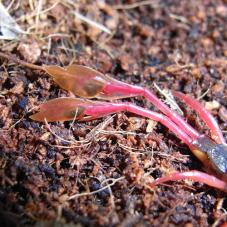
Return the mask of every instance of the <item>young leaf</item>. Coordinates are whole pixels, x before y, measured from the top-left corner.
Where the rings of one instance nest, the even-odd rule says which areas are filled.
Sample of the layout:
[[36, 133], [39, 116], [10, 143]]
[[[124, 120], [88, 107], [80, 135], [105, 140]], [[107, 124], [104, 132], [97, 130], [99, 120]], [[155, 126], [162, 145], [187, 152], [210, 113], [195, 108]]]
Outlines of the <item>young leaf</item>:
[[98, 95], [103, 89], [105, 82], [106, 81], [102, 79], [102, 74], [96, 71], [86, 67], [77, 65], [71, 65], [65, 68], [65, 69], [58, 66], [44, 66], [45, 71], [50, 75], [51, 75], [56, 83], [61, 87], [66, 90], [70, 91], [74, 94], [81, 97], [88, 98], [92, 98]]
[[88, 102], [79, 99], [71, 98], [57, 98], [40, 105], [39, 110], [39, 112], [29, 117], [32, 119], [38, 121], [44, 122], [45, 120], [49, 122], [62, 121], [67, 121], [75, 119], [79, 119], [83, 118], [84, 113], [86, 104]]
[[[62, 68], [58, 66], [45, 66], [43, 67], [46, 72], [53, 77], [54, 81], [62, 88], [68, 91], [70, 91], [75, 95], [85, 98], [94, 98], [94, 97], [106, 100], [110, 100], [123, 98], [128, 97], [135, 96], [135, 94], [130, 94], [130, 90], [129, 90], [131, 86], [127, 84], [114, 79], [95, 70], [81, 65], [74, 65], [69, 66], [65, 68]], [[108, 86], [108, 92], [107, 88]]]

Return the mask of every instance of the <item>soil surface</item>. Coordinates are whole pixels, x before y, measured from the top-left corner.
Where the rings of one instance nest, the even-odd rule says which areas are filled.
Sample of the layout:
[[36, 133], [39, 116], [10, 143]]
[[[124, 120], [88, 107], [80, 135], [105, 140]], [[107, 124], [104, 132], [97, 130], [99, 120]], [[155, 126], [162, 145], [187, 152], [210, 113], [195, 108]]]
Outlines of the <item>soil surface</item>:
[[[147, 186], [152, 180], [175, 171], [197, 170], [205, 171], [203, 166], [191, 153], [188, 147], [163, 126], [129, 113], [121, 113], [88, 122], [59, 122], [46, 124], [33, 121], [28, 117], [37, 112], [37, 107], [42, 103], [53, 98], [69, 96], [67, 92], [59, 88], [47, 74], [38, 70], [33, 70], [6, 59], [0, 57], [0, 218], [1, 226], [61, 226], [65, 223], [69, 226], [217, 226], [227, 221], [227, 201], [224, 193], [200, 183], [187, 180], [167, 183], [151, 189]], [[10, 6], [9, 13], [28, 34], [21, 35], [19, 40], [0, 41], [1, 51], [37, 65], [55, 65], [64, 66], [74, 63], [88, 66], [119, 80], [151, 89], [163, 100], [163, 96], [155, 88], [154, 83], [162, 89], [177, 90], [196, 98], [200, 97], [200, 102], [208, 108], [217, 120], [225, 136], [227, 131], [227, 89], [227, 2], [219, 0], [177, 1], [172, 0], [148, 1], [88, 1], [59, 1], [49, 0], [15, 1], [5, 0], [3, 6]], [[177, 101], [187, 121], [201, 132], [208, 134], [210, 132], [196, 114], [178, 99]], [[155, 107], [139, 97], [123, 99], [156, 111]], [[82, 15], [97, 24], [87, 23], [78, 16]]]

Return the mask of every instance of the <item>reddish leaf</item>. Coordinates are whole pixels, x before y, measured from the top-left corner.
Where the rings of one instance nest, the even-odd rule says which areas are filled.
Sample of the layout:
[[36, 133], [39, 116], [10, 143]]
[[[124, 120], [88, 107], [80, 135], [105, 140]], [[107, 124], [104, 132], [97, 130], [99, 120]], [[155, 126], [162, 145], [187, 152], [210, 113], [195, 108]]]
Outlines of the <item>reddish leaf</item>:
[[92, 98], [98, 95], [103, 89], [105, 82], [106, 81], [102, 79], [102, 74], [96, 71], [86, 67], [77, 65], [72, 65], [65, 68], [66, 69], [56, 66], [44, 66], [44, 68], [48, 74], [52, 76], [54, 80], [59, 86], [68, 91], [70, 91], [74, 94], [81, 97], [88, 98]]
[[63, 121], [67, 121], [75, 119], [79, 119], [83, 118], [84, 113], [85, 109], [84, 105], [87, 105], [88, 102], [79, 99], [71, 98], [58, 98], [49, 101], [39, 106], [39, 112], [29, 117], [31, 118], [31, 119], [44, 122], [46, 118], [47, 122]]

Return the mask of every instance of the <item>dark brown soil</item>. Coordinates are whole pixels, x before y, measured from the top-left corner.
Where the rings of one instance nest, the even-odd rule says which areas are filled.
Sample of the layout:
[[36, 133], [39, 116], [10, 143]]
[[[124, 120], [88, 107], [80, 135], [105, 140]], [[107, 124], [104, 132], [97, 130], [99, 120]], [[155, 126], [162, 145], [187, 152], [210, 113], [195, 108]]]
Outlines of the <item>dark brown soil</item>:
[[[51, 123], [48, 128], [45, 124], [32, 121], [29, 116], [34, 113], [40, 103], [58, 97], [68, 96], [67, 92], [60, 89], [46, 73], [24, 67], [6, 59], [0, 58], [0, 210], [0, 225], [11, 226], [19, 225], [53, 226], [65, 222], [77, 226], [208, 226], [218, 226], [227, 220], [226, 210], [227, 204], [224, 193], [197, 182], [186, 181], [174, 182], [151, 189], [146, 186], [147, 182], [175, 171], [195, 170], [204, 171], [203, 166], [191, 153], [189, 149], [165, 127], [159, 124], [152, 128], [150, 121], [128, 113], [122, 113], [85, 123], [75, 122], [71, 128], [70, 123]], [[54, 1], [25, 1], [15, 1], [11, 7], [10, 14], [24, 30], [29, 30], [30, 34], [24, 36], [18, 41], [0, 41], [1, 51], [12, 54], [21, 59], [40, 65], [56, 64], [62, 66], [74, 63], [78, 63], [94, 68], [115, 78], [152, 89], [158, 94], [153, 83], [161, 87], [181, 91], [196, 98], [202, 96], [201, 102], [208, 107], [217, 120], [225, 136], [227, 121], [226, 107], [227, 99], [227, 2], [223, 0], [176, 1], [172, 0], [137, 2], [132, 0], [124, 1], [79, 1], [62, 1], [58, 4]], [[77, 11], [98, 22], [114, 32], [112, 36], [76, 19], [73, 13]], [[210, 133], [194, 113], [184, 105], [179, 103], [187, 119], [194, 127], [205, 133]], [[131, 98], [126, 100], [147, 108], [154, 109], [154, 107], [141, 98]], [[48, 10], [37, 17], [37, 6], [42, 3], [41, 11]], [[7, 0], [2, 2], [7, 7], [11, 1]], [[67, 202], [67, 197], [76, 196]], [[86, 140], [89, 142], [77, 142]]]

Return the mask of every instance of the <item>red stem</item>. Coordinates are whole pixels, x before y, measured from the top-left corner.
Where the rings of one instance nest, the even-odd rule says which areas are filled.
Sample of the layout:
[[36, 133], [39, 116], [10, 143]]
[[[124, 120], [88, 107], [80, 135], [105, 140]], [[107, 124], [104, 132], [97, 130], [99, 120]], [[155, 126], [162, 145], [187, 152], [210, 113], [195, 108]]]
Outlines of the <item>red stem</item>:
[[151, 183], [148, 185], [151, 187], [170, 181], [183, 180], [188, 179], [203, 183], [215, 188], [219, 189], [225, 192], [227, 192], [227, 183], [217, 178], [212, 175], [207, 174], [199, 171], [193, 170], [194, 171], [180, 172], [172, 173], [172, 174], [159, 178], [155, 180]]
[[212, 137], [217, 143], [225, 143], [225, 140], [221, 131], [216, 121], [212, 115], [206, 110], [204, 106], [203, 106], [196, 100], [180, 92], [173, 91], [172, 94], [180, 99], [181, 99], [187, 104], [194, 110], [198, 113], [200, 117], [207, 125], [210, 128]]
[[139, 95], [144, 97], [148, 100], [155, 106], [163, 113], [169, 117], [174, 123], [178, 125], [181, 130], [188, 134], [193, 140], [196, 140], [199, 136], [200, 134], [186, 122], [185, 121], [180, 115], [173, 111], [150, 91], [147, 89], [138, 86], [130, 85], [125, 83], [119, 82], [115, 83], [117, 84], [107, 84], [104, 89], [104, 93], [121, 93], [126, 94], [130, 96], [135, 95]]
[[159, 122], [168, 128], [174, 133], [176, 134], [179, 139], [180, 139], [189, 146], [191, 146], [192, 140], [181, 128], [174, 123], [167, 117], [159, 113], [153, 112], [143, 108], [137, 106], [130, 103], [110, 103], [103, 105], [101, 102], [100, 105], [92, 105], [89, 107], [91, 108], [87, 107], [86, 108], [85, 114], [89, 115], [93, 118], [113, 113], [117, 112], [124, 111], [130, 112], [156, 121]]

